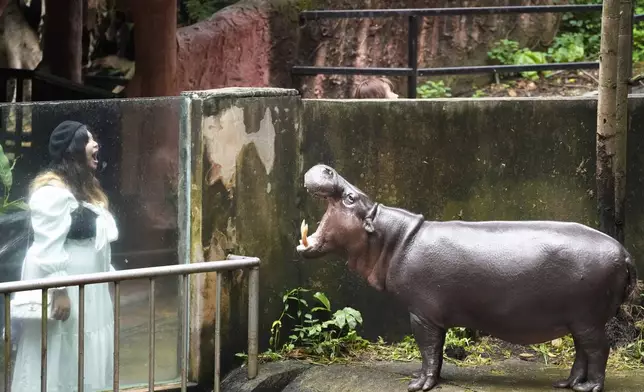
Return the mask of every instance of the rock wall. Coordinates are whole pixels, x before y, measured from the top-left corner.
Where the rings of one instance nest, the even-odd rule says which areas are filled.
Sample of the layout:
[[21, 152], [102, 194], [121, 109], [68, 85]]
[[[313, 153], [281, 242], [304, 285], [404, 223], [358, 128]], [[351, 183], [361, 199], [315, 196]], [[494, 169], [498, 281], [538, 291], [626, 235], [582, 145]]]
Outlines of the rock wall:
[[[354, 85], [362, 77], [327, 76], [292, 78], [290, 72], [292, 65], [378, 67], [405, 67], [407, 62], [407, 20], [399, 17], [379, 19], [335, 19], [309, 22], [299, 27], [298, 17], [300, 10], [313, 9], [455, 7], [552, 4], [554, 0], [438, 0], [429, 5], [422, 0], [245, 0], [223, 9], [209, 19], [178, 30], [177, 86], [180, 92], [227, 87], [267, 87], [298, 88], [305, 98], [341, 98], [350, 96]], [[536, 46], [550, 41], [557, 32], [560, 14], [524, 14], [523, 15], [455, 16], [423, 19], [419, 36], [419, 65], [425, 67], [485, 64], [489, 47], [494, 41], [508, 37], [529, 46]], [[473, 81], [488, 81], [492, 75], [470, 75], [457, 78], [460, 84], [470, 86]], [[392, 78], [399, 93], [406, 94], [406, 78]]]
[[291, 87], [290, 69], [296, 60], [298, 37], [297, 21], [298, 9], [297, 0], [246, 0], [225, 8], [213, 15], [210, 19], [179, 29], [177, 34], [178, 52], [177, 88], [181, 91], [189, 91], [228, 87]]
[[[418, 55], [419, 67], [424, 68], [449, 66], [484, 65], [487, 61], [487, 52], [495, 41], [505, 38], [518, 40], [522, 45], [533, 46], [550, 42], [556, 34], [561, 14], [516, 14], [512, 15], [486, 15], [427, 17], [421, 19], [418, 41]], [[298, 61], [302, 65], [366, 67], [407, 67], [407, 31], [408, 22], [405, 17], [384, 18], [334, 19], [307, 22], [303, 29]], [[367, 9], [390, 8], [437, 8], [532, 5], [553, 4], [554, 0], [435, 0], [430, 2], [423, 0], [313, 0], [313, 9]], [[364, 76], [321, 75], [316, 77], [304, 77], [299, 81], [298, 86], [306, 98], [349, 98], [356, 83], [362, 81]], [[442, 76], [434, 78], [449, 81], [456, 93], [461, 86], [470, 88], [472, 83], [490, 82], [492, 75], [483, 75], [468, 75], [457, 77]], [[399, 94], [406, 96], [407, 90], [405, 77], [391, 78]], [[419, 84], [427, 78], [419, 78]]]

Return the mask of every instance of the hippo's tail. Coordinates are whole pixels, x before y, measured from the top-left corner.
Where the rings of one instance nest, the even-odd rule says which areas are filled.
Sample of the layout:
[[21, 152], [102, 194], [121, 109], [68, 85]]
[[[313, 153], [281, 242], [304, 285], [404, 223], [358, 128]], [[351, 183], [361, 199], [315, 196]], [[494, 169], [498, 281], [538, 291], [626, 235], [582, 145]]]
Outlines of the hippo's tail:
[[638, 298], [639, 294], [638, 285], [638, 278], [637, 269], [634, 263], [630, 254], [625, 250], [625, 260], [627, 269], [628, 277], [628, 282], [625, 288], [623, 303], [627, 302], [631, 303], [635, 302]]

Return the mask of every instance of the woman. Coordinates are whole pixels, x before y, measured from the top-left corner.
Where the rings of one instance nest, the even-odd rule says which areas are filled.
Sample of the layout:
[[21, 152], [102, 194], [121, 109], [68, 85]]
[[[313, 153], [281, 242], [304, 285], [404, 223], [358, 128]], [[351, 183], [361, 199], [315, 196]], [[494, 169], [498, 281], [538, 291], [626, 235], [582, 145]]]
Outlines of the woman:
[[[118, 233], [114, 220], [108, 209], [108, 200], [94, 173], [97, 167], [98, 145], [84, 124], [72, 121], [64, 121], [56, 127], [49, 140], [50, 167], [36, 177], [31, 185], [29, 203], [33, 233], [33, 242], [26, 254], [22, 271], [22, 280], [112, 271], [110, 243], [117, 239]], [[78, 286], [50, 289], [49, 294], [51, 299], [47, 343], [47, 392], [68, 392], [77, 390], [79, 306]], [[111, 388], [113, 367], [113, 331], [114, 325], [112, 303], [108, 284], [93, 284], [85, 287], [84, 385], [86, 391]], [[40, 340], [41, 332], [40, 319], [19, 319], [21, 324], [12, 384], [12, 392], [31, 392], [40, 390], [41, 348]], [[16, 294], [11, 306], [17, 306], [35, 295], [40, 296], [40, 290]]]
[[399, 95], [393, 92], [393, 83], [388, 78], [380, 77], [375, 77], [373, 78], [369, 78], [360, 83], [356, 88], [353, 94], [353, 98], [360, 99], [397, 99]]

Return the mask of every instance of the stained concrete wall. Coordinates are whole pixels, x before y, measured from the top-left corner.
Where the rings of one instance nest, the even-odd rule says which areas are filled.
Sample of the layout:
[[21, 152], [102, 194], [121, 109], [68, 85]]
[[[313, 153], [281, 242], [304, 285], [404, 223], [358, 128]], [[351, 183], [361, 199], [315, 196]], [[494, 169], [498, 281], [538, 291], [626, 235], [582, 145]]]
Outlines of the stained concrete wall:
[[[281, 295], [284, 288], [296, 285], [299, 280], [294, 269], [289, 266], [293, 261], [293, 255], [288, 255], [299, 216], [296, 183], [301, 172], [300, 129], [302, 103], [295, 90], [233, 88], [183, 94], [191, 97], [192, 122], [191, 259], [195, 262], [206, 260], [223, 260], [229, 253], [260, 257], [262, 261], [260, 276], [260, 327], [262, 348], [265, 349], [271, 324], [281, 309]], [[196, 277], [192, 280], [191, 337], [191, 360], [192, 377], [207, 385], [213, 378], [213, 364], [214, 324], [216, 307], [215, 286], [216, 273]], [[239, 272], [224, 275], [221, 303], [222, 327], [222, 373], [232, 368], [235, 353], [245, 351], [247, 346], [247, 273]]]
[[[523, 219], [552, 219], [574, 221], [597, 227], [594, 172], [596, 100], [567, 98], [361, 101], [345, 100], [300, 100], [294, 91], [237, 89], [208, 91], [193, 99], [193, 185], [192, 189], [193, 259], [217, 260], [230, 253], [258, 256], [263, 261], [260, 273], [260, 350], [267, 348], [271, 323], [279, 316], [283, 290], [303, 286], [326, 292], [335, 308], [351, 306], [361, 311], [366, 322], [361, 334], [370, 338], [397, 339], [410, 332], [407, 312], [386, 295], [369, 288], [362, 279], [347, 270], [344, 259], [331, 255], [319, 260], [302, 261], [295, 252], [301, 219], [306, 218], [313, 232], [324, 211], [324, 205], [306, 195], [301, 183], [304, 171], [318, 162], [333, 165], [341, 174], [379, 202], [424, 214], [427, 219]], [[629, 137], [628, 247], [643, 267], [644, 209], [639, 202], [644, 195], [643, 172], [644, 126], [641, 120], [644, 99], [637, 97], [630, 99], [634, 125]], [[246, 300], [245, 275], [227, 276], [222, 303], [224, 334], [224, 373], [233, 363], [233, 355], [246, 347]], [[199, 317], [192, 341], [199, 346], [200, 379], [209, 379], [214, 309], [214, 276], [195, 283], [196, 302], [193, 317]]]

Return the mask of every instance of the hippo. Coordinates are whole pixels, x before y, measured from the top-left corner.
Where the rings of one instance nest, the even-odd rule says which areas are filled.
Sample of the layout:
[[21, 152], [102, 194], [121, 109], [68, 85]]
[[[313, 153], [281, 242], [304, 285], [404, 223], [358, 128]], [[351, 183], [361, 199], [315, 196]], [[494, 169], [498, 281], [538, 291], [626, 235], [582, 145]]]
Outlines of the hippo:
[[568, 378], [554, 383], [554, 387], [586, 392], [603, 392], [609, 347], [605, 326], [620, 310], [621, 304], [636, 299], [637, 271], [629, 253], [620, 243], [604, 233], [578, 223], [554, 221], [428, 221], [421, 215], [373, 201], [328, 165], [317, 164], [304, 174], [304, 186], [309, 194], [326, 200], [327, 208], [316, 231], [309, 236], [307, 224], [303, 221], [301, 239], [295, 250], [306, 260], [332, 253], [348, 258], [348, 267], [362, 277], [375, 289], [389, 293], [408, 309], [412, 331], [422, 356], [422, 368], [408, 384], [408, 391], [431, 390], [439, 383], [446, 330], [452, 327], [464, 327], [484, 332], [505, 341], [520, 345], [537, 344], [571, 334], [574, 340], [575, 359]]

